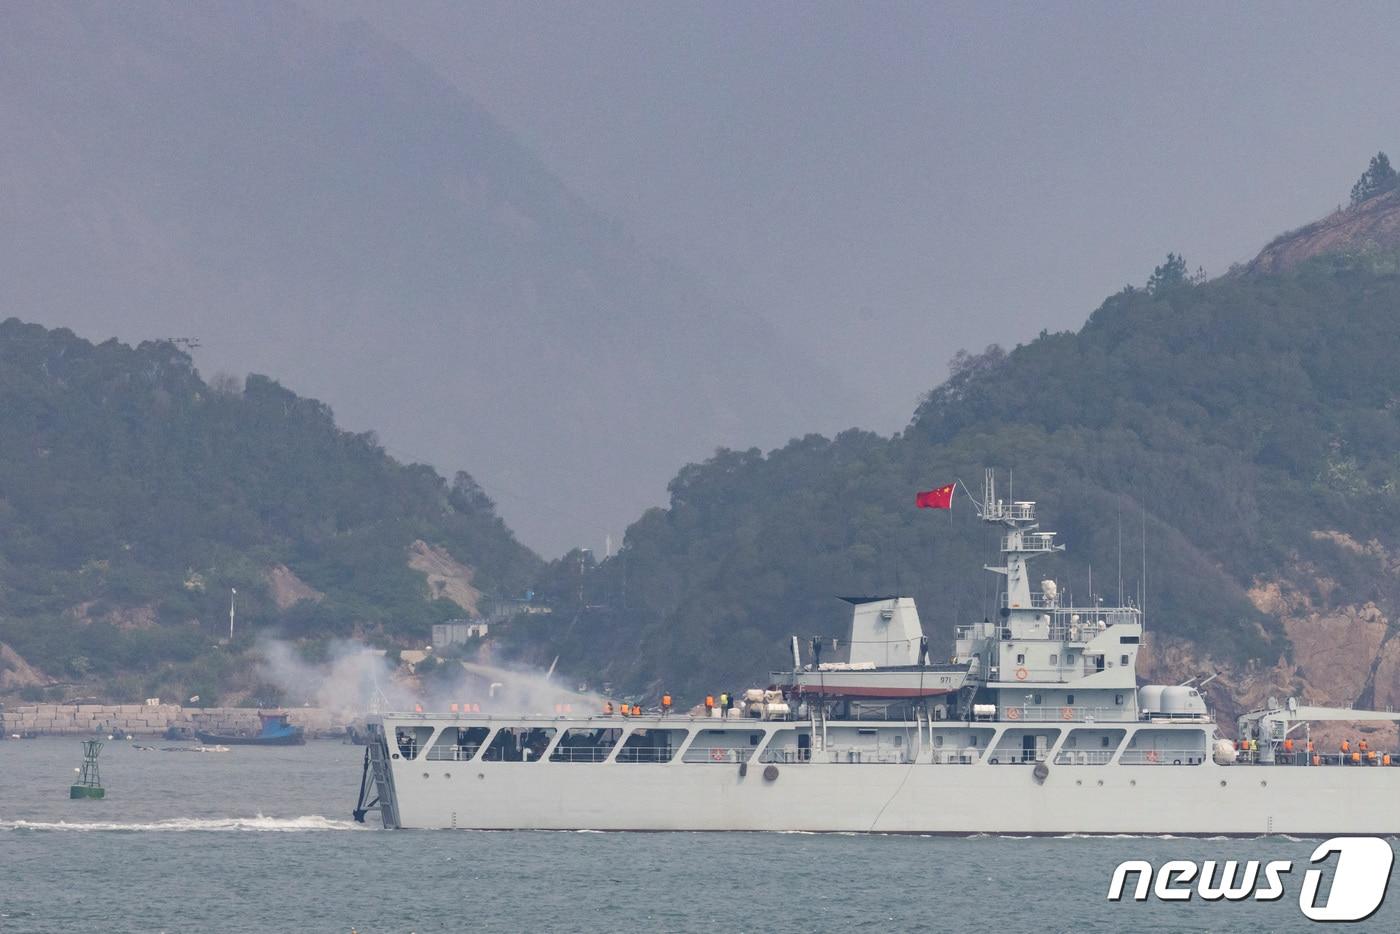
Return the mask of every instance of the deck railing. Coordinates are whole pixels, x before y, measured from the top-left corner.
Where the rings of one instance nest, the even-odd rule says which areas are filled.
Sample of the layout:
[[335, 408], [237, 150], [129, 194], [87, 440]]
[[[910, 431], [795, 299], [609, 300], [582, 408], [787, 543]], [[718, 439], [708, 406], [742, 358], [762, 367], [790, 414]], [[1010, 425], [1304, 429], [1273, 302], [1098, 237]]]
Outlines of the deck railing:
[[1200, 764], [1204, 761], [1206, 754], [1201, 748], [1192, 749], [1150, 749], [1146, 750], [1130, 749], [1123, 752], [1119, 760], [1120, 764], [1129, 765], [1193, 765]]
[[616, 761], [622, 763], [663, 763], [670, 762], [674, 755], [675, 750], [671, 747], [624, 747], [618, 753]]
[[999, 501], [982, 504], [981, 515], [984, 521], [1014, 520], [1019, 521], [1034, 521], [1036, 516], [1035, 506], [1034, 502], [1012, 502]]
[[475, 757], [480, 748], [480, 745], [469, 745], [465, 746], [453, 745], [442, 745], [429, 748], [426, 757], [427, 761], [468, 761]]
[[730, 764], [748, 762], [752, 756], [754, 751], [752, 747], [715, 746], [692, 747], [683, 755], [682, 760], [687, 763]]
[[1003, 720], [1041, 723], [1050, 722], [1060, 722], [1069, 723], [1090, 721], [1099, 722], [1110, 721], [1114, 722], [1131, 721], [1136, 719], [1132, 709], [1126, 706], [1080, 706], [1026, 705], [1006, 707], [1002, 709], [1001, 716]]
[[604, 762], [612, 752], [612, 746], [602, 747], [588, 747], [558, 746], [549, 757], [549, 761], [554, 762], [579, 763], [597, 763]]
[[1078, 750], [1072, 748], [1059, 751], [1054, 760], [1056, 765], [1089, 765], [1093, 766], [1106, 765], [1111, 760], [1114, 750], [1110, 749]]

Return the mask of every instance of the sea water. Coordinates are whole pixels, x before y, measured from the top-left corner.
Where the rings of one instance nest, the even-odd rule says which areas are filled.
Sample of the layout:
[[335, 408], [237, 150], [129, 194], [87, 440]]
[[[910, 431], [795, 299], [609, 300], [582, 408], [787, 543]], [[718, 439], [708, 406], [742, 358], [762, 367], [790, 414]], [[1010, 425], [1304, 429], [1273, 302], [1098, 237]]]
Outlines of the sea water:
[[[1103, 837], [1040, 838], [833, 834], [387, 831], [349, 819], [359, 786], [363, 748], [326, 741], [285, 748], [232, 747], [226, 752], [163, 751], [183, 744], [110, 742], [100, 756], [106, 799], [70, 801], [67, 791], [83, 752], [77, 740], [0, 741], [0, 932], [188, 932], [718, 931], [1209, 931], [1317, 930], [1298, 910], [1302, 873], [1317, 841], [1272, 837], [1249, 840]], [[1109, 902], [1106, 897], [1114, 867], [1125, 859], [1294, 860], [1286, 895], [1276, 902]], [[1397, 929], [1400, 894], [1361, 927]]]

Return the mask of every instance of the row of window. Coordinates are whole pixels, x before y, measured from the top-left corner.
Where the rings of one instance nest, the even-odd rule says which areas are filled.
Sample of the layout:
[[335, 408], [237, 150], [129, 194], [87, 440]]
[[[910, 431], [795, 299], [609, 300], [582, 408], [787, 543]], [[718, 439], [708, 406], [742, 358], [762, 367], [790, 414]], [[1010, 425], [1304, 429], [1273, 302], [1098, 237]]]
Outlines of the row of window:
[[[547, 756], [550, 762], [577, 763], [600, 763], [608, 760], [622, 737], [621, 727], [571, 728], [550, 748], [557, 730], [551, 727], [502, 727], [485, 746], [490, 727], [445, 727], [423, 756], [430, 761], [533, 762]], [[685, 755], [686, 762], [747, 762], [765, 734], [729, 730], [701, 730]], [[633, 730], [617, 751], [616, 761], [620, 763], [670, 763], [689, 735], [688, 729], [648, 729]], [[396, 755], [410, 760], [418, 758], [433, 731], [431, 727], [398, 728], [395, 735]], [[1073, 730], [1065, 743], [1067, 749], [1077, 748], [1081, 736], [1105, 749], [1118, 747], [1126, 731]], [[1020, 743], [1029, 749], [1039, 744], [1053, 744], [1060, 730], [1009, 731], [1003, 735], [1002, 746]], [[781, 754], [790, 751], [800, 755], [809, 748], [810, 736], [793, 730], [782, 730], [770, 748]], [[974, 750], [992, 739], [992, 730], [973, 730], [950, 736], [948, 745]], [[893, 749], [901, 749], [905, 737], [895, 732], [890, 737]], [[934, 748], [944, 748], [945, 737], [941, 732], [932, 737]], [[1204, 733], [1189, 738], [1203, 748]], [[878, 739], [870, 751], [879, 752]], [[1137, 743], [1147, 738], [1140, 734]]]
[[[471, 761], [522, 762], [537, 761], [543, 757], [558, 730], [551, 727], [504, 727], [496, 731], [489, 744], [484, 747], [490, 727], [445, 727], [427, 750], [425, 758], [430, 761]], [[607, 760], [623, 734], [619, 727], [567, 729], [547, 757], [554, 762], [601, 762]], [[670, 761], [689, 733], [683, 729], [644, 729], [631, 732], [618, 752], [616, 761], [630, 763], [662, 763]], [[432, 734], [431, 726], [396, 729], [394, 744], [403, 758], [415, 760]], [[745, 737], [732, 731], [702, 731], [732, 738], [726, 741], [732, 746], [734, 736]], [[749, 745], [757, 745], [762, 733], [747, 734]]]
[[[1059, 657], [1058, 653], [1053, 653], [1049, 655], [1049, 664], [1052, 666], [1058, 666], [1059, 662]], [[1023, 652], [1016, 655], [1016, 665], [1026, 665], [1026, 656]], [[1130, 655], [1120, 655], [1120, 664], [1125, 667], [1131, 663]], [[1074, 657], [1073, 653], [1067, 653], [1065, 661], [1067, 665], [1072, 666], [1074, 663]], [[1092, 656], [1097, 660], [1100, 668], [1102, 669], [1103, 655]]]

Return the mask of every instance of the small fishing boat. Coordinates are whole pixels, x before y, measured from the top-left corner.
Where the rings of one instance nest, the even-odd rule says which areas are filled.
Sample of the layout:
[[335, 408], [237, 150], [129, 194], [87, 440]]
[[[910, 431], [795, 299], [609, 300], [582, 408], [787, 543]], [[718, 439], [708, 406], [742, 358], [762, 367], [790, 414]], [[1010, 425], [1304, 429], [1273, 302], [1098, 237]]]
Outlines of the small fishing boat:
[[228, 745], [284, 746], [291, 745], [301, 745], [305, 743], [304, 728], [290, 724], [288, 714], [259, 712], [258, 716], [261, 722], [261, 729], [258, 733], [236, 734], [223, 734], [197, 730], [195, 734], [199, 741], [207, 746]]

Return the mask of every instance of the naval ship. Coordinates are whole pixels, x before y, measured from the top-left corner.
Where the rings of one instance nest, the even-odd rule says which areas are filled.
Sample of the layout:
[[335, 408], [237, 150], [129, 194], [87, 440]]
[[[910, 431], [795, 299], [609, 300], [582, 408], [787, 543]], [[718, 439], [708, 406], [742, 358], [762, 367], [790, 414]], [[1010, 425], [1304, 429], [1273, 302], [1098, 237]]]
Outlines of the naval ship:
[[1053, 579], [1032, 587], [1031, 561], [1062, 550], [1054, 532], [1040, 530], [1035, 502], [999, 499], [989, 470], [977, 515], [1000, 530], [1000, 562], [984, 569], [999, 576], [998, 614], [957, 628], [951, 661], [933, 663], [914, 599], [897, 595], [853, 597], [846, 661], [822, 661], [820, 641], [803, 648], [793, 637], [791, 667], [736, 699], [681, 714], [610, 706], [592, 715], [404, 712], [372, 718], [355, 817], [362, 822], [375, 810], [385, 828], [871, 832], [1034, 834], [1320, 835], [1400, 833], [1400, 759], [1366, 749], [1324, 752], [1313, 748], [1309, 724], [1319, 721], [1400, 721], [1397, 712], [1305, 706], [1290, 698], [1238, 718], [1235, 741], [1222, 736], [1197, 683], [1139, 685], [1135, 667], [1145, 634], [1141, 606], [1071, 606]]

